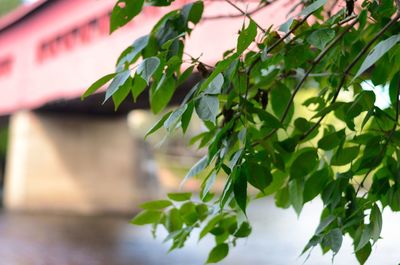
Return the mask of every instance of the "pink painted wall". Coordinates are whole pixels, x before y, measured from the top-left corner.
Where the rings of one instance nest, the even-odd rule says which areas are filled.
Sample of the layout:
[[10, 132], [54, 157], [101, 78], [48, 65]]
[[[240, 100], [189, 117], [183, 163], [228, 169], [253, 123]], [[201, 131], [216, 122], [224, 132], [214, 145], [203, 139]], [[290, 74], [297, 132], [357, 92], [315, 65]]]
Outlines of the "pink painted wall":
[[[103, 75], [113, 72], [115, 62], [121, 51], [131, 44], [135, 39], [147, 33], [162, 14], [167, 12], [172, 7], [164, 8], [147, 7], [144, 13], [135, 18], [128, 26], [120, 29], [110, 36], [106, 34], [107, 24], [106, 15], [111, 9], [116, 0], [50, 0], [51, 5], [34, 14], [29, 16], [19, 23], [5, 31], [0, 32], [0, 115], [11, 113], [19, 109], [32, 108], [37, 107], [47, 102], [63, 98], [79, 97], [89, 85]], [[243, 18], [233, 19], [207, 20], [201, 23], [193, 32], [187, 42], [187, 52], [195, 57], [203, 54], [202, 60], [209, 63], [217, 61], [221, 56], [224, 50], [235, 47], [237, 33], [243, 22]], [[287, 6], [275, 4], [253, 17], [262, 25], [279, 24], [284, 22]], [[209, 1], [206, 6], [204, 17], [220, 14], [237, 14], [236, 10], [222, 1], [213, 2]], [[176, 8], [184, 4], [185, 0], [178, 0], [172, 8]], [[253, 8], [255, 4], [248, 4], [248, 11]], [[81, 30], [79, 34], [73, 32], [77, 28]], [[90, 24], [95, 18], [98, 24]]]

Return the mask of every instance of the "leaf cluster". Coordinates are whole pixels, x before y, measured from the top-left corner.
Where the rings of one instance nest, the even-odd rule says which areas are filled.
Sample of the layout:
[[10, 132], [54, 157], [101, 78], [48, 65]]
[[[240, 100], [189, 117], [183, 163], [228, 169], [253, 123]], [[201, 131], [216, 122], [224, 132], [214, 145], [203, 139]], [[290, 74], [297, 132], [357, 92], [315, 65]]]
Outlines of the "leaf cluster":
[[[145, 89], [149, 89], [151, 110], [159, 114], [168, 104], [176, 90], [197, 68], [203, 78], [193, 87], [179, 106], [166, 114], [149, 131], [148, 136], [163, 127], [169, 134], [180, 128], [185, 133], [194, 115], [198, 115], [207, 129], [191, 140], [208, 153], [186, 174], [185, 180], [205, 172], [198, 203], [191, 199], [191, 193], [169, 194], [169, 200], [155, 201], [142, 205], [143, 211], [131, 221], [136, 225], [150, 224], [155, 228], [161, 224], [168, 232], [167, 241], [172, 241], [171, 249], [182, 247], [193, 229], [201, 228], [200, 239], [208, 234], [214, 236], [216, 245], [210, 252], [208, 262], [217, 262], [225, 257], [238, 238], [246, 237], [252, 232], [246, 216], [246, 209], [252, 200], [266, 196], [274, 196], [277, 207], [292, 207], [299, 215], [305, 203], [319, 197], [324, 205], [319, 225], [304, 250], [303, 254], [319, 244], [324, 253], [331, 251], [335, 256], [340, 250], [343, 236], [347, 234], [353, 239], [354, 251], [360, 264], [364, 264], [380, 236], [383, 222], [381, 213], [383, 208], [400, 211], [400, 133], [398, 129], [400, 81], [400, 39], [399, 8], [393, 0], [372, 1], [364, 0], [359, 6], [328, 10], [325, 0], [298, 2], [304, 8], [278, 28], [263, 29], [249, 16], [245, 16], [245, 21], [237, 36], [236, 46], [230, 50], [212, 67], [202, 63], [199, 58], [190, 58], [190, 66], [184, 64], [185, 41], [195, 27], [202, 19], [204, 1], [196, 1], [164, 15], [148, 34], [139, 38], [122, 53], [116, 64], [116, 72], [101, 78], [91, 86], [83, 96], [87, 96], [111, 81], [106, 91], [105, 101], [112, 97], [116, 107], [131, 93], [134, 101]], [[111, 32], [124, 25], [142, 10], [144, 2], [139, 0], [118, 0], [111, 15]], [[377, 96], [368, 86], [383, 86], [388, 88], [390, 102], [384, 107], [376, 106]], [[217, 175], [225, 178], [223, 191], [215, 196], [211, 191]], [[168, 6], [172, 1], [150, 0], [147, 5]], [[299, 102], [299, 90], [307, 97]]]

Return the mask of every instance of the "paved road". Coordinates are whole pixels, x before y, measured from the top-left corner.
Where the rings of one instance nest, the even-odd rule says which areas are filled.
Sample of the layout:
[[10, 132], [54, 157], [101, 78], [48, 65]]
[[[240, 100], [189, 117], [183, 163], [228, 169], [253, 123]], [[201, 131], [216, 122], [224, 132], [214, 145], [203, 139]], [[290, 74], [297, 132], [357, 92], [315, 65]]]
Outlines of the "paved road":
[[[167, 255], [167, 246], [161, 243], [162, 237], [154, 241], [150, 235], [148, 227], [135, 227], [127, 224], [129, 218], [117, 217], [82, 217], [16, 214], [2, 213], [0, 217], [0, 265], [200, 265], [204, 264], [208, 250], [213, 244], [211, 238], [197, 245], [197, 235], [189, 241], [186, 248]], [[250, 207], [249, 216], [254, 224], [254, 231], [250, 239], [239, 242], [239, 246], [231, 251], [229, 256], [221, 265], [245, 265], [249, 264], [278, 265], [302, 265], [305, 258], [297, 258], [300, 251], [316, 227], [320, 205], [314, 203], [306, 208], [298, 220], [293, 211], [276, 209], [271, 200], [260, 200]], [[367, 264], [374, 265], [397, 265], [400, 261], [400, 215], [387, 212], [384, 216], [383, 240], [378, 243], [370, 260]], [[349, 240], [345, 239], [342, 250], [335, 259], [335, 264], [346, 265], [357, 264], [353, 255]], [[331, 264], [331, 255], [321, 256], [319, 249], [316, 249], [306, 264], [311, 265], [318, 265]]]

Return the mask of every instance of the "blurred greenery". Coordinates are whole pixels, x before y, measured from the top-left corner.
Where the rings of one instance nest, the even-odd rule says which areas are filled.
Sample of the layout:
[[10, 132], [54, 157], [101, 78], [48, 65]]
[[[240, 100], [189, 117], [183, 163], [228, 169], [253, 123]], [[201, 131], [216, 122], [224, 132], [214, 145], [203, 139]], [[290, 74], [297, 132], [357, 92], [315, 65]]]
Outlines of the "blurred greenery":
[[6, 154], [8, 138], [8, 128], [6, 127], [0, 127], [0, 159], [4, 158]]
[[3, 16], [16, 8], [20, 5], [21, 5], [23, 1], [21, 0], [1, 0], [0, 7], [0, 17]]

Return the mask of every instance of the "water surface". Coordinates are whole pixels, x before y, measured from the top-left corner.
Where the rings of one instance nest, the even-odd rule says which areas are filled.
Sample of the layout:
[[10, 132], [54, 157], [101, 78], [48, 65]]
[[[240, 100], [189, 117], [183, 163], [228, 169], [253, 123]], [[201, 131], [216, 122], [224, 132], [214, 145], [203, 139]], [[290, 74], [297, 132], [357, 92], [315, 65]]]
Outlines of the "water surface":
[[[211, 237], [197, 244], [198, 235], [194, 235], [189, 241], [185, 249], [167, 254], [168, 245], [162, 244], [162, 240], [165, 235], [161, 230], [158, 240], [154, 240], [151, 236], [149, 227], [136, 227], [128, 224], [129, 218], [120, 216], [112, 217], [87, 217], [37, 214], [20, 214], [1, 212], [0, 217], [0, 265], [11, 265], [191, 265], [200, 265], [205, 263], [208, 251], [214, 244]], [[297, 257], [317, 226], [320, 207], [319, 203], [313, 203], [305, 208], [299, 219], [292, 210], [282, 210], [274, 207], [272, 200], [258, 200], [249, 208], [249, 217], [254, 225], [253, 233], [248, 240], [241, 240], [236, 248], [232, 249], [230, 255], [221, 265], [269, 264], [274, 265], [302, 265], [305, 257]], [[383, 239], [373, 249], [373, 253], [367, 264], [386, 265], [397, 265], [400, 261], [400, 215], [384, 211]], [[341, 251], [335, 258], [335, 264], [356, 265], [357, 263], [353, 255], [350, 240], [345, 239]], [[322, 256], [320, 250], [316, 248], [306, 264], [313, 265], [331, 264], [331, 254]]]

